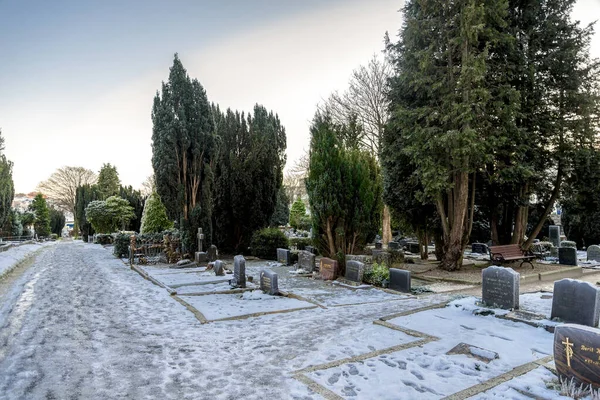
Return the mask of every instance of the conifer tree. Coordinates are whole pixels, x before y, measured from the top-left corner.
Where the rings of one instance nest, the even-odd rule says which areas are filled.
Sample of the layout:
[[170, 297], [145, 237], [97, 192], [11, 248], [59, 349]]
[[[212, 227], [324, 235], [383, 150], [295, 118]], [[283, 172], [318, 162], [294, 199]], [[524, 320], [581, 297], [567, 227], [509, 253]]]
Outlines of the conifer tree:
[[35, 197], [30, 206], [30, 210], [34, 213], [35, 218], [34, 223], [34, 229], [36, 234], [40, 237], [47, 237], [51, 234], [50, 217], [49, 211], [46, 200], [42, 194], [38, 193]]
[[102, 199], [106, 199], [111, 196], [118, 195], [120, 187], [120, 181], [116, 166], [113, 166], [109, 163], [103, 165], [99, 172], [98, 176], [97, 185], [99, 191], [102, 196]]
[[12, 177], [12, 171], [13, 163], [7, 159], [5, 155], [2, 153], [4, 149], [4, 140], [0, 129], [0, 227], [4, 226], [5, 222], [9, 219], [11, 212], [11, 207], [14, 196], [14, 185]]
[[145, 203], [141, 221], [140, 233], [144, 234], [147, 233], [157, 233], [173, 228], [173, 223], [167, 217], [166, 209], [159, 196], [155, 191], [148, 198]]

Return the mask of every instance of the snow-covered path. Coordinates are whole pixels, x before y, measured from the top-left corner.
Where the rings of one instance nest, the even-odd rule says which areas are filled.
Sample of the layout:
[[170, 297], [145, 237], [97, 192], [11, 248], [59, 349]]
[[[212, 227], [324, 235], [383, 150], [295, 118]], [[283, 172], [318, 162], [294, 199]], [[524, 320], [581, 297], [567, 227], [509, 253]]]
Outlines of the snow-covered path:
[[391, 346], [402, 341], [392, 330], [372, 324], [373, 320], [386, 315], [443, 301], [449, 297], [438, 295], [385, 303], [306, 310], [235, 321], [202, 324], [164, 290], [145, 280], [100, 246], [71, 241], [45, 249], [26, 272], [0, 300], [0, 399], [245, 399], [286, 398], [321, 399], [319, 395], [310, 392], [306, 386], [291, 377], [294, 370]]

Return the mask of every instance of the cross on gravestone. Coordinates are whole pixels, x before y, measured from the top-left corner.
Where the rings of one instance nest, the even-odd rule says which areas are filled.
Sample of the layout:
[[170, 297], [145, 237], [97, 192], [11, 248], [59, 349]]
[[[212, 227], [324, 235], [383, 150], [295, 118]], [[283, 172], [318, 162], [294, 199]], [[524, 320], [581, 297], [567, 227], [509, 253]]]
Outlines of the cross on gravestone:
[[389, 268], [390, 276], [389, 284], [388, 288], [397, 291], [407, 293], [411, 293], [411, 273], [412, 272], [398, 269], [392, 268], [390, 270]]
[[203, 247], [204, 235], [202, 229], [203, 228], [198, 228], [197, 238], [198, 242], [198, 252], [202, 252], [203, 251]]
[[496, 266], [491, 266], [482, 270], [482, 302], [488, 306], [506, 309], [519, 309], [519, 304], [520, 274], [516, 272], [511, 268], [507, 268]]
[[277, 261], [282, 264], [286, 266], [290, 265], [291, 261], [291, 259], [290, 250], [281, 248], [277, 248]]
[[580, 384], [586, 385], [592, 385], [593, 388], [600, 388], [600, 330], [584, 326], [572, 324], [557, 325], [554, 332], [554, 344], [553, 349], [555, 366], [559, 377], [567, 381], [573, 380]]
[[315, 261], [315, 255], [312, 253], [308, 251], [304, 250], [298, 252], [298, 269], [304, 270], [309, 272], [313, 272], [316, 268]]
[[471, 252], [473, 253], [482, 254], [488, 254], [488, 246], [484, 243], [473, 243], [472, 246]]
[[275, 295], [279, 293], [278, 288], [278, 276], [275, 272], [267, 270], [262, 270], [260, 273], [260, 287], [262, 291], [271, 295]]
[[578, 265], [577, 256], [577, 252], [575, 248], [569, 247], [559, 247], [558, 252], [559, 264], [576, 266]]
[[362, 281], [364, 270], [364, 265], [362, 262], [351, 260], [346, 262], [346, 267], [345, 278], [350, 281], [360, 283], [362, 283]]
[[329, 258], [322, 258], [320, 261], [319, 270], [322, 280], [333, 280], [337, 277], [338, 273], [338, 262]]
[[223, 276], [225, 275], [224, 270], [224, 263], [220, 260], [216, 260], [213, 264], [213, 271], [214, 271], [216, 276]]
[[597, 327], [600, 319], [600, 289], [587, 282], [570, 279], [566, 278], [554, 283], [551, 318], [557, 318], [565, 322]]
[[587, 252], [587, 261], [596, 261], [600, 262], [600, 246], [596, 245], [592, 245], [588, 247]]
[[560, 226], [554, 225], [550, 225], [549, 228], [549, 237], [551, 242], [553, 243], [554, 247], [559, 247], [560, 245]]
[[234, 270], [233, 279], [230, 280], [230, 285], [235, 288], [245, 288], [246, 286], [245, 262], [245, 258], [242, 255], [238, 255], [234, 257]]

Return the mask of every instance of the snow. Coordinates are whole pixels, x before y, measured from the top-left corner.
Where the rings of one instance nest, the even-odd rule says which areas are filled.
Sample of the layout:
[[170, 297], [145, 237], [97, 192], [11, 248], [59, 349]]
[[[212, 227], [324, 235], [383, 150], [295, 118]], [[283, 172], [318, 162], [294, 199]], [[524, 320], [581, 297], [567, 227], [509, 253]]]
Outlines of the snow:
[[210, 284], [226, 282], [233, 278], [231, 275], [220, 276], [216, 276], [213, 271], [208, 271], [206, 272], [196, 272], [192, 273], [186, 272], [177, 273], [161, 274], [154, 272], [148, 274], [153, 277], [153, 278], [167, 286], [176, 289], [183, 286], [188, 286], [206, 284]]
[[291, 288], [290, 292], [316, 302], [327, 307], [357, 304], [378, 303], [382, 302], [404, 300], [411, 296], [399, 294], [394, 294], [370, 287], [367, 289], [352, 289], [341, 286], [330, 286], [326, 288]]
[[15, 246], [5, 251], [0, 253], [0, 277], [9, 272], [13, 269], [22, 261], [37, 251], [43, 248], [55, 245], [57, 242], [43, 242], [39, 243]]
[[297, 309], [304, 309], [317, 307], [313, 304], [300, 300], [278, 296], [271, 296], [263, 294], [261, 291], [254, 291], [241, 294], [221, 294], [198, 296], [191, 296], [181, 295], [180, 298], [203, 314], [207, 320], [212, 321], [235, 317], [239, 317], [266, 312], [287, 311]]

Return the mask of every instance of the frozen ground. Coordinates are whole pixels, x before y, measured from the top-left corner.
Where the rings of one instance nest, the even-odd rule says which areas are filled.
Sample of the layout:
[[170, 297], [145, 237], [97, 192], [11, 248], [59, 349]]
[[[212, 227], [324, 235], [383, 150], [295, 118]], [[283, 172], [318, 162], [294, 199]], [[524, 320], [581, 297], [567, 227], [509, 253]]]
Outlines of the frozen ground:
[[[248, 273], [257, 278], [260, 268], [271, 268], [280, 274], [280, 288], [324, 304], [325, 308], [293, 298], [272, 298], [257, 291], [234, 294], [190, 296], [195, 290], [220, 291], [224, 283], [206, 283], [215, 277], [201, 270], [172, 270], [144, 267], [155, 279], [180, 284], [178, 295], [213, 320], [264, 311], [287, 311], [291, 308], [313, 308], [249, 318], [203, 324], [164, 289], [148, 282], [100, 246], [69, 242], [43, 251], [5, 294], [0, 291], [0, 399], [311, 399], [330, 398], [403, 399], [439, 398], [480, 383], [522, 364], [547, 357], [552, 351], [552, 335], [540, 328], [489, 316], [475, 315], [477, 298], [458, 299], [450, 306], [392, 318], [384, 323], [372, 324], [383, 317], [454, 299], [448, 294], [417, 296], [387, 293], [376, 289], [354, 290], [291, 275], [285, 267], [248, 262]], [[545, 387], [545, 380], [552, 377], [544, 370], [536, 370], [492, 389], [476, 398], [523, 399], [523, 387], [536, 398], [556, 398], [557, 393]], [[549, 302], [548, 294], [534, 293], [520, 296], [523, 308], [546, 316]], [[448, 350], [463, 342], [479, 355], [499, 354], [488, 363], [461, 354], [447, 355]]]
[[9, 272], [14, 268], [23, 260], [36, 251], [40, 249], [48, 246], [52, 246], [56, 244], [56, 242], [44, 242], [40, 243], [30, 244], [13, 247], [6, 251], [0, 253], [0, 278], [5, 274]]

